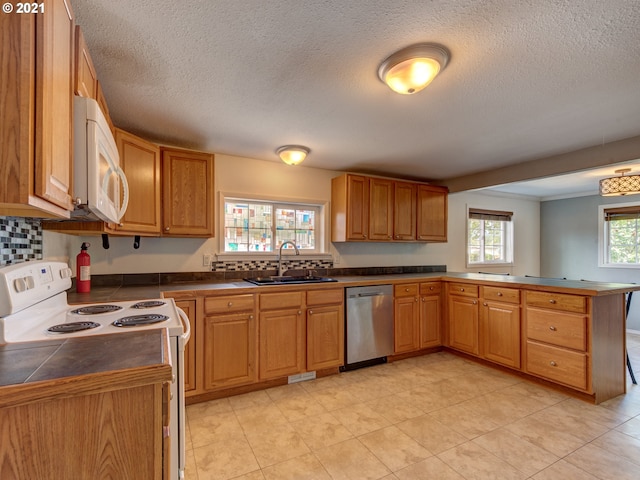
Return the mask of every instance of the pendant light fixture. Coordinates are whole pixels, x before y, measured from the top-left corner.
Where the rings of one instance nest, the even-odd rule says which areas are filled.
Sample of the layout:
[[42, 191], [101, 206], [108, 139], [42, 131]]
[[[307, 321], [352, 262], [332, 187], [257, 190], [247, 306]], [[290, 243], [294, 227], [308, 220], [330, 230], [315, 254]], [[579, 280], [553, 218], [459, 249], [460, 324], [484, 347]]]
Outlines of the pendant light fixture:
[[383, 61], [378, 70], [378, 77], [394, 91], [401, 94], [413, 94], [422, 90], [447, 66], [450, 56], [449, 51], [441, 45], [429, 43], [423, 43], [410, 46], [396, 52]]
[[279, 147], [276, 152], [284, 163], [288, 165], [297, 165], [301, 163], [306, 157], [309, 153], [310, 149], [304, 146], [296, 145], [284, 145], [286, 146]]
[[606, 178], [599, 181], [599, 192], [601, 196], [619, 196], [640, 194], [640, 175], [634, 175], [624, 176], [632, 169], [627, 168], [615, 170], [615, 173], [621, 176]]

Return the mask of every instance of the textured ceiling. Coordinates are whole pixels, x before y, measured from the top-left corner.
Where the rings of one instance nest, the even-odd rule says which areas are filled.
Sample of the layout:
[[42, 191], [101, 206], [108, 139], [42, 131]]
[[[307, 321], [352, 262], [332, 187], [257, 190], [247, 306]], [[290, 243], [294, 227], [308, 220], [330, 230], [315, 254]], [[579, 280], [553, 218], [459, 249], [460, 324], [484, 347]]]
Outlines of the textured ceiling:
[[[274, 149], [285, 144], [303, 144], [313, 150], [304, 165], [339, 170], [402, 175], [424, 179], [445, 179], [550, 156], [640, 135], [640, 3], [636, 0], [391, 0], [221, 0], [214, 1], [136, 0], [70, 0], [78, 22], [82, 26], [115, 124], [155, 141], [214, 152], [277, 161]], [[438, 42], [451, 50], [450, 64], [428, 88], [412, 97], [395, 94], [376, 78], [378, 64], [397, 49], [419, 42]]]

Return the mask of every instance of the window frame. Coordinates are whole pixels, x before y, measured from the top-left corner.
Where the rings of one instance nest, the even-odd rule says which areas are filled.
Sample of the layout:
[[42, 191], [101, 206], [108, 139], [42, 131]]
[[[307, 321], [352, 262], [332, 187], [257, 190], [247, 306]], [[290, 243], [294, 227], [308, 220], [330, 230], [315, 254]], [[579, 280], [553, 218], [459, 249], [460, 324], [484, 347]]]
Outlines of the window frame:
[[[474, 268], [480, 266], [513, 266], [515, 254], [514, 249], [514, 238], [515, 232], [513, 212], [498, 211], [498, 210], [473, 207], [467, 206], [465, 221], [465, 256], [466, 268]], [[471, 213], [475, 212], [487, 215], [508, 216], [510, 220], [504, 220], [504, 240], [505, 260], [472, 262], [470, 260], [470, 246], [469, 242], [470, 228], [469, 222]], [[480, 221], [484, 222], [488, 220], [483, 219]]]
[[612, 210], [620, 208], [636, 208], [639, 214], [640, 212], [640, 202], [636, 201], [636, 202], [619, 203], [611, 204], [603, 204], [598, 206], [598, 267], [603, 268], [640, 269], [640, 261], [637, 263], [610, 263], [609, 246], [608, 223], [605, 219], [606, 213], [608, 210]]
[[[219, 231], [218, 251], [217, 256], [226, 260], [240, 260], [250, 258], [274, 259], [278, 257], [278, 248], [271, 251], [225, 251], [225, 208], [226, 202], [253, 202], [272, 205], [273, 210], [274, 226], [275, 224], [275, 208], [317, 208], [315, 231], [316, 248], [312, 251], [307, 249], [300, 250], [300, 256], [309, 259], [324, 259], [331, 255], [328, 250], [328, 202], [324, 200], [276, 197], [271, 196], [239, 194], [220, 192], [219, 209], [220, 213], [218, 225]], [[276, 233], [273, 229], [274, 247]]]

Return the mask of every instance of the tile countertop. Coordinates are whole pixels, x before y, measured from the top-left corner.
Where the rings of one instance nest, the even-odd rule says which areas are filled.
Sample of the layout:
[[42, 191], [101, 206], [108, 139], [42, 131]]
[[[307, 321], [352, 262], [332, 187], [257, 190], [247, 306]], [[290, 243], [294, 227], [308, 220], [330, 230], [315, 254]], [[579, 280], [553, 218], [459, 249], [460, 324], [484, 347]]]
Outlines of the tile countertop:
[[151, 329], [114, 335], [101, 335], [5, 345], [0, 346], [0, 408], [38, 400], [77, 395], [131, 386], [162, 382], [171, 380], [171, 368], [166, 329]]
[[68, 302], [72, 304], [135, 300], [159, 298], [164, 294], [178, 294], [183, 298], [210, 295], [234, 293], [253, 293], [280, 290], [293, 290], [303, 288], [325, 289], [329, 288], [374, 285], [388, 283], [402, 283], [420, 281], [448, 281], [489, 285], [592, 296], [608, 295], [640, 290], [640, 284], [630, 284], [557, 279], [488, 274], [445, 272], [436, 272], [432, 273], [415, 273], [351, 276], [333, 276], [338, 282], [288, 285], [267, 285], [259, 286], [240, 280], [201, 281], [143, 286], [124, 286], [94, 287], [90, 293], [79, 294], [71, 290], [68, 291]]

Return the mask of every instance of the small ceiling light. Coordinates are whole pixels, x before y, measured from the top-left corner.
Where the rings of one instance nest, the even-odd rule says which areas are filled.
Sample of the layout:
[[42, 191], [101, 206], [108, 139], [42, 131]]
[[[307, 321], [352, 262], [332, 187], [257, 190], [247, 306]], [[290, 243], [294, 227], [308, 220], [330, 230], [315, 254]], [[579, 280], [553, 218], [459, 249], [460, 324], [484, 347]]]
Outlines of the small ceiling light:
[[618, 196], [640, 194], [640, 175], [633, 175], [625, 176], [626, 173], [632, 170], [629, 168], [615, 170], [615, 173], [621, 176], [606, 178], [599, 181], [599, 191], [601, 196]]
[[276, 152], [279, 156], [283, 162], [289, 165], [297, 165], [301, 163], [306, 157], [310, 153], [310, 149], [304, 146], [296, 145], [287, 145], [281, 147], [276, 150]]
[[425, 88], [447, 65], [450, 57], [449, 51], [441, 45], [427, 43], [410, 46], [396, 52], [383, 61], [378, 70], [378, 75], [380, 79], [396, 92], [402, 94], [414, 94]]

